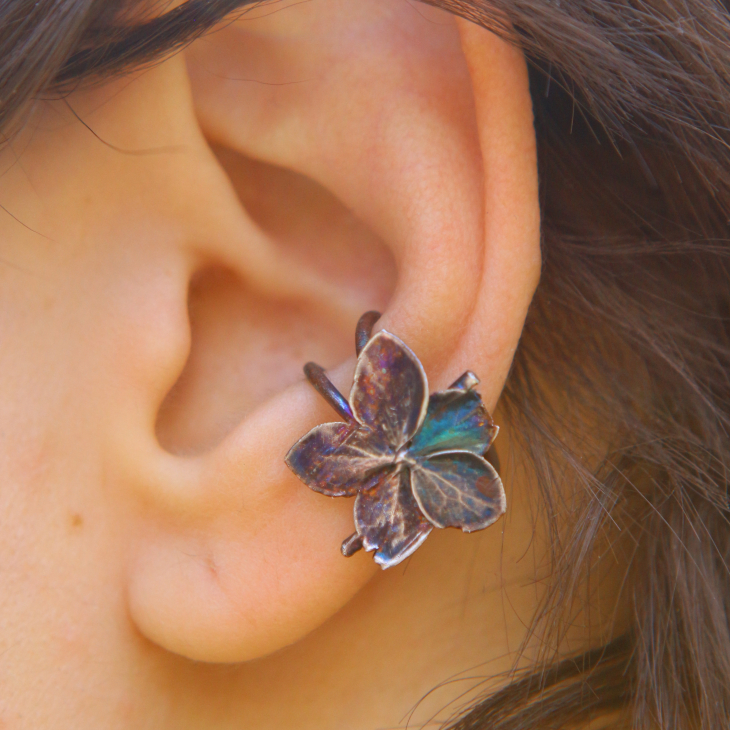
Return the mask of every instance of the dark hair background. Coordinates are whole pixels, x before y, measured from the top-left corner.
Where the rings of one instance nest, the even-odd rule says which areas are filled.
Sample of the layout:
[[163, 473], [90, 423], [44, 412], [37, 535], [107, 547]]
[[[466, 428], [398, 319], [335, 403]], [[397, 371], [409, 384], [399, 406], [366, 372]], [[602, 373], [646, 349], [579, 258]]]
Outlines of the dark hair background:
[[[631, 605], [631, 630], [586, 654], [566, 659], [547, 649], [534, 672], [519, 676], [454, 722], [452, 730], [513, 730], [579, 727], [605, 715], [611, 727], [719, 730], [730, 726], [730, 503], [727, 483], [730, 465], [730, 278], [728, 270], [730, 209], [730, 15], [722, 0], [427, 0], [436, 5], [481, 24], [521, 44], [531, 62], [542, 195], [544, 272], [502, 401], [504, 411], [536, 466], [541, 511], [550, 527], [554, 581], [533, 629], [555, 648], [572, 620], [563, 607], [592, 601], [591, 575], [600, 568], [600, 554], [615, 543], [628, 572], [623, 599]], [[193, 0], [155, 17], [134, 12], [148, 4], [91, 0], [0, 0], [0, 128], [9, 136], [34, 98], [155, 60], [180, 48], [233, 12], [244, 12], [253, 0]], [[579, 423], [595, 423], [612, 448], [596, 471], [588, 471], [581, 456], [596, 445], [576, 428]], [[566, 498], [566, 478], [581, 487]], [[567, 528], [552, 516], [571, 514]]]

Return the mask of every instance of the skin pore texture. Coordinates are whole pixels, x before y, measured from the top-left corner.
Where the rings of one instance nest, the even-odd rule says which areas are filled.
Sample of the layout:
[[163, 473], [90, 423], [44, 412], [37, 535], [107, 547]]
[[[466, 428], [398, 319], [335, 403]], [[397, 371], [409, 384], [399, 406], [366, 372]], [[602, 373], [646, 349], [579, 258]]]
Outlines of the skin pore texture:
[[320, 361], [340, 390], [348, 393], [354, 366], [353, 325], [367, 308], [383, 310], [382, 326], [400, 336], [422, 360], [434, 391], [469, 368], [478, 373], [486, 406], [495, 409], [539, 275], [540, 257], [535, 146], [525, 63], [519, 51], [476, 28], [428, 7], [387, 0], [320, 0], [252, 12], [152, 68], [36, 104], [23, 129], [0, 153], [0, 313], [0, 421], [4, 442], [0, 464], [0, 687], [0, 728], [214, 728], [353, 730], [401, 726], [442, 719], [512, 665], [539, 600], [545, 546], [534, 530], [533, 505], [506, 428], [497, 441], [509, 506], [506, 518], [480, 534], [438, 531], [404, 564], [382, 573], [365, 553], [344, 560], [338, 545], [352, 530], [352, 502], [315, 495], [287, 471], [282, 456], [311, 426], [334, 418], [300, 374], [306, 360]]

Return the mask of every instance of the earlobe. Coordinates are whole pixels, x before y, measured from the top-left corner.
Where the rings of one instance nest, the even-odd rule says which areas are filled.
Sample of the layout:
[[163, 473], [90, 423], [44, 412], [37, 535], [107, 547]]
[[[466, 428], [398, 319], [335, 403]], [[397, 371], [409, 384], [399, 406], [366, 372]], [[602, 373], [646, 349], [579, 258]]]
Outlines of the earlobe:
[[[397, 284], [377, 328], [385, 327], [403, 339], [423, 361], [432, 390], [443, 388], [467, 368], [478, 372], [489, 408], [497, 402], [539, 273], [539, 227], [533, 130], [524, 60], [517, 50], [476, 28], [455, 25], [448, 15], [436, 26], [404, 6], [395, 14], [390, 3], [373, 2], [362, 12], [324, 17], [317, 33], [288, 48], [292, 73], [301, 65], [320, 68], [312, 83], [271, 87], [226, 81], [251, 77], [251, 68], [265, 69], [268, 58], [278, 70], [297, 15], [315, 12], [326, 12], [328, 3], [287, 9], [289, 25], [278, 34], [276, 15], [260, 22], [267, 24], [251, 47], [252, 24], [236, 24], [191, 49], [188, 59], [198, 117], [211, 142], [230, 151], [228, 171], [235, 178], [235, 155], [242, 154], [307, 177], [331, 192], [392, 250], [397, 266]], [[365, 554], [345, 560], [339, 552], [341, 539], [352, 532], [352, 505], [346, 500], [327, 500], [305, 488], [286, 468], [283, 458], [292, 444], [316, 424], [335, 420], [306, 383], [300, 382], [263, 401], [222, 439], [194, 456], [151, 454], [141, 525], [129, 563], [128, 597], [132, 618], [144, 635], [168, 650], [202, 661], [243, 661], [265, 655], [301, 638], [339, 610], [377, 570]], [[339, 389], [349, 393], [355, 360], [351, 357], [329, 372]], [[212, 398], [223, 382], [200, 371], [197, 392]], [[192, 347], [211, 348], [210, 361], [221, 360], [215, 340], [198, 337], [194, 327]], [[342, 43], [352, 29], [373, 41], [352, 52], [352, 44]], [[171, 411], [195, 424], [195, 399]], [[208, 317], [231, 317], [231, 308], [211, 300]], [[178, 482], [190, 483], [189, 498], [169, 499]], [[223, 377], [236, 377], [236, 367], [222, 369]], [[378, 271], [359, 271], [358, 276], [378, 276]], [[347, 334], [347, 350], [352, 350], [351, 330]], [[143, 464], [137, 480], [145, 483]]]

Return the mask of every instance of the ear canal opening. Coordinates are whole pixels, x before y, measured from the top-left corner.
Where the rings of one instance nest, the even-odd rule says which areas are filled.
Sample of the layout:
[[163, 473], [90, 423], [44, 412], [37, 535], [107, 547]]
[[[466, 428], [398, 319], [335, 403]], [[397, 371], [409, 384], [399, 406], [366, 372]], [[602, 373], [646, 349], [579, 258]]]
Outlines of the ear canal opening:
[[321, 311], [311, 303], [293, 298], [269, 296], [250, 286], [229, 268], [213, 267], [198, 272], [190, 283], [188, 301], [191, 342], [188, 358], [176, 381], [163, 400], [158, 410], [155, 427], [158, 443], [172, 454], [191, 456], [201, 454], [217, 446], [255, 409], [274, 396], [302, 379], [302, 365], [310, 358], [332, 365], [346, 360], [353, 355], [349, 345], [352, 325], [344, 326], [330, 313]]

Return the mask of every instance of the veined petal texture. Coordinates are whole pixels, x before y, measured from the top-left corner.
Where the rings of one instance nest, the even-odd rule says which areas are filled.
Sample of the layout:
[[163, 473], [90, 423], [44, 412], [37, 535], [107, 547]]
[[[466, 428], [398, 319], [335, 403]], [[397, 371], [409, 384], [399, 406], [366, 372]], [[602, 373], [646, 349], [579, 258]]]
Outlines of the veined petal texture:
[[365, 549], [369, 551], [376, 550], [374, 560], [384, 568], [391, 567], [399, 563], [414, 552], [426, 538], [433, 528], [421, 512], [412, 494], [408, 471], [393, 469], [381, 473], [379, 482], [368, 489], [359, 493], [355, 502], [355, 523], [358, 534], [362, 537]]
[[494, 439], [498, 429], [491, 419], [478, 392], [471, 390], [448, 389], [431, 395], [429, 399], [426, 416], [408, 449], [409, 454], [417, 458], [437, 452], [454, 450], [471, 452], [480, 455], [484, 454]]
[[405, 444], [416, 432], [425, 416], [428, 399], [428, 387], [426, 375], [421, 364], [414, 354], [400, 339], [385, 331], [379, 331], [368, 343], [359, 356], [349, 403], [358, 421], [382, 435], [396, 451]]
[[415, 463], [411, 468], [411, 480], [414, 495], [423, 513], [437, 528], [458, 527], [467, 532], [483, 529], [498, 519], [506, 511], [506, 502], [501, 479], [491, 465], [484, 458], [468, 452], [447, 452], [434, 455]]
[[367, 486], [378, 470], [391, 464], [394, 456], [385, 443], [375, 437], [366, 429], [355, 424], [336, 422], [322, 424], [312, 429], [294, 445], [285, 458], [286, 463], [299, 478], [312, 489], [328, 496], [354, 496], [360, 488]]

